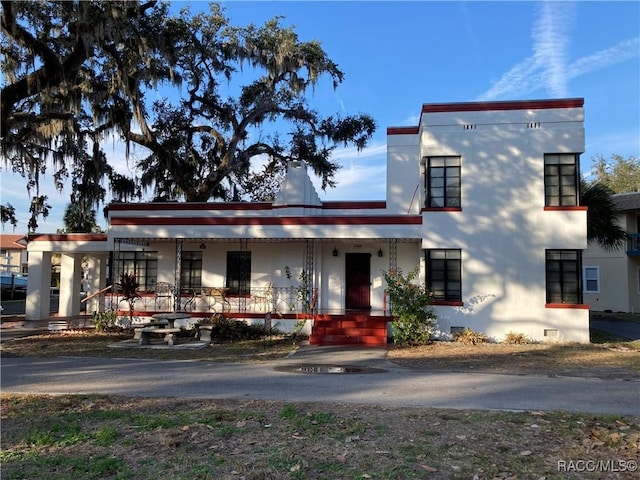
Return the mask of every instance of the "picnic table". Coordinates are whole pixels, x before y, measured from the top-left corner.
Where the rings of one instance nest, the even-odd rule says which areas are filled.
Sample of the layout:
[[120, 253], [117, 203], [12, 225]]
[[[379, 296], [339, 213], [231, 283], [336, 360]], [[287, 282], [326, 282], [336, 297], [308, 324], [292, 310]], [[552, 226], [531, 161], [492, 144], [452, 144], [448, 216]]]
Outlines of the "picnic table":
[[157, 322], [166, 322], [169, 328], [175, 328], [175, 321], [177, 320], [190, 319], [191, 317], [189, 314], [176, 312], [177, 313], [166, 313], [154, 314], [152, 317], [153, 320]]
[[176, 334], [180, 333], [181, 329], [179, 328], [168, 328], [146, 327], [135, 330], [137, 335], [139, 332], [139, 345], [149, 345], [151, 335], [162, 335], [164, 342], [171, 346], [175, 345]]

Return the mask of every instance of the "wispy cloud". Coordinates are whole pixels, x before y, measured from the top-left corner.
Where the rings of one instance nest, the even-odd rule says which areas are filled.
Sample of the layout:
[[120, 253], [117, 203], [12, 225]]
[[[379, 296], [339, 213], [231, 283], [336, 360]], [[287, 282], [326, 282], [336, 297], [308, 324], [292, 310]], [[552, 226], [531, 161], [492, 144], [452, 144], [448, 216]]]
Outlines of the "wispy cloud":
[[568, 52], [570, 45], [570, 30], [573, 25], [574, 11], [572, 4], [563, 2], [557, 3], [543, 2], [540, 16], [534, 26], [532, 34], [534, 41], [534, 55], [535, 63], [541, 68], [548, 78], [547, 86], [554, 96], [566, 96], [567, 88], [566, 69]]
[[321, 179], [312, 174], [312, 181], [319, 195], [322, 200], [384, 200], [386, 196], [386, 144], [375, 143], [359, 152], [354, 148], [344, 148], [335, 150], [331, 159], [339, 164], [340, 168], [335, 178], [337, 186], [326, 191], [321, 191]]
[[480, 96], [478, 100], [490, 100], [500, 98], [511, 98], [518, 97], [541, 87], [547, 88], [553, 96], [565, 96], [568, 88], [567, 65], [567, 60], [570, 43], [570, 32], [574, 22], [574, 8], [571, 3], [559, 2], [544, 2], [532, 29], [533, 46], [531, 55], [505, 73], [489, 90]]
[[319, 195], [322, 200], [384, 200], [386, 197], [386, 165], [383, 163], [377, 163], [365, 164], [354, 163], [341, 169], [336, 179], [337, 183], [336, 187], [325, 192], [321, 190], [321, 180], [312, 175], [312, 181]]
[[475, 35], [471, 19], [471, 16], [467, 7], [467, 2], [464, 1], [459, 3], [460, 10], [461, 10], [464, 22], [466, 28], [467, 36], [471, 45], [473, 49], [476, 61], [479, 62], [481, 61], [480, 50], [480, 43]]
[[571, 79], [590, 72], [640, 56], [640, 37], [625, 40], [613, 46], [577, 60], [568, 66], [567, 77]]
[[505, 73], [490, 89], [478, 97], [478, 100], [486, 100], [519, 98], [539, 89], [545, 89], [552, 97], [562, 97], [568, 94], [570, 80], [590, 72], [640, 56], [640, 37], [630, 38], [610, 47], [571, 62], [569, 60], [570, 35], [575, 16], [574, 7], [571, 3], [559, 2], [544, 2], [532, 29], [533, 46], [531, 55]]
[[380, 156], [386, 156], [386, 143], [375, 143], [359, 151], [356, 147], [338, 148], [332, 154], [332, 159], [342, 163], [349, 160], [360, 160]]

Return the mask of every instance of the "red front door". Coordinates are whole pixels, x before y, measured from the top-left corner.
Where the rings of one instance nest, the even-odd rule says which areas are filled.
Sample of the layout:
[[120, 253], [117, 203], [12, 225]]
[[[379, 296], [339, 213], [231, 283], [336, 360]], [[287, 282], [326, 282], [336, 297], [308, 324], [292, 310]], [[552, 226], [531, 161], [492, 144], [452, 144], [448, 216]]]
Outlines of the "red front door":
[[370, 266], [371, 254], [367, 253], [345, 253], [345, 266], [346, 298], [345, 305], [346, 309], [367, 310], [371, 310], [370, 293], [371, 284], [370, 275]]

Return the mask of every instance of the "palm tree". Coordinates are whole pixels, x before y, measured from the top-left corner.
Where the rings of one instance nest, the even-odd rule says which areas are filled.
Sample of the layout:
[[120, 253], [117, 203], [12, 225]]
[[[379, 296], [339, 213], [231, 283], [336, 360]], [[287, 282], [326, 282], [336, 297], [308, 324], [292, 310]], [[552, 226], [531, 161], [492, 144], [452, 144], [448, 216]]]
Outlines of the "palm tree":
[[621, 212], [617, 207], [613, 198], [612, 199], [613, 192], [609, 187], [599, 182], [587, 183], [583, 178], [581, 181], [581, 199], [580, 204], [588, 207], [587, 218], [587, 238], [589, 243], [597, 243], [606, 250], [610, 251], [619, 249], [624, 247], [627, 238], [625, 230], [619, 226], [619, 221], [621, 217]]
[[96, 214], [95, 210], [89, 209], [90, 210], [84, 209], [77, 203], [71, 203], [67, 205], [63, 218], [66, 233], [91, 233], [100, 232], [100, 228], [96, 221]]

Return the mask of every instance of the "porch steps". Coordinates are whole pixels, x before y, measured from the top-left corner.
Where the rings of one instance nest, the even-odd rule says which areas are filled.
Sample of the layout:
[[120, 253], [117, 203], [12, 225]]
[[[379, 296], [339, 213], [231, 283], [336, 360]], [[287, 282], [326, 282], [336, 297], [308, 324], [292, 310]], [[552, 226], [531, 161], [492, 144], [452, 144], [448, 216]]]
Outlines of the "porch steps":
[[313, 345], [351, 345], [384, 346], [387, 344], [387, 327], [386, 329], [387, 317], [375, 317], [364, 314], [326, 315], [315, 315], [313, 329], [309, 341]]

